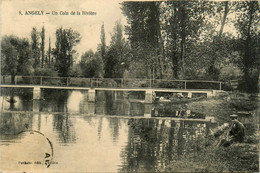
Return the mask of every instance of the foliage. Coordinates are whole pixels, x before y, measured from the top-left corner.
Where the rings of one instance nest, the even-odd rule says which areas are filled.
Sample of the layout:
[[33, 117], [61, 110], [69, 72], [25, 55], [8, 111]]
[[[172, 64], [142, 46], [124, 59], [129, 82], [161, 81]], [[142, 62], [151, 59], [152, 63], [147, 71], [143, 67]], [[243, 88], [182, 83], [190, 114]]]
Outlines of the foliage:
[[57, 77], [58, 75], [58, 74], [54, 69], [54, 68], [50, 66], [47, 68], [42, 68], [40, 67], [35, 69], [34, 75], [37, 76], [46, 76]]
[[115, 80], [111, 79], [105, 79], [103, 80], [102, 81], [101, 86], [104, 87], [117, 87], [117, 82], [116, 84]]
[[70, 75], [71, 70], [73, 63], [73, 59], [75, 55], [76, 52], [74, 48], [80, 41], [80, 35], [78, 32], [74, 31], [70, 28], [71, 29], [63, 29], [61, 26], [60, 28], [56, 30], [56, 41], [55, 45], [56, 47], [53, 52], [54, 58], [55, 56], [55, 66], [60, 76], [66, 77]]
[[111, 41], [107, 51], [106, 54], [104, 61], [104, 73], [105, 71], [104, 77], [109, 78], [122, 78], [124, 73], [125, 69], [127, 69], [131, 60], [130, 55], [130, 49], [129, 45], [125, 40], [123, 36], [123, 28], [120, 22], [121, 21], [117, 21], [114, 28], [114, 31], [111, 36]]
[[79, 64], [81, 71], [81, 72], [84, 77], [91, 78], [99, 78], [103, 77], [103, 63], [101, 57], [97, 54], [99, 53], [95, 53], [91, 50], [89, 50], [82, 55], [81, 60]]
[[31, 52], [30, 45], [28, 40], [23, 38], [19, 38], [15, 36], [4, 36], [1, 42], [2, 49], [1, 50], [2, 57], [1, 58], [1, 62], [2, 73], [5, 74], [18, 75], [16, 74], [23, 75], [28, 75], [32, 74], [33, 71], [31, 59]]
[[124, 74], [124, 78], [144, 78], [146, 75], [146, 70], [145, 72], [144, 68], [146, 65], [145, 63], [137, 62], [138, 61], [135, 61], [131, 62], [131, 63], [128, 70], [126, 70]]
[[127, 18], [128, 26], [126, 26], [126, 33], [130, 42], [132, 50], [133, 58], [136, 61], [141, 61], [145, 62], [144, 70], [147, 70], [146, 77], [149, 78], [153, 70], [156, 77], [162, 78], [163, 62], [163, 44], [161, 39], [161, 35], [159, 21], [159, 10], [160, 2], [123, 2], [122, 5], [122, 10], [124, 14]]
[[100, 34], [101, 43], [98, 48], [103, 61], [105, 60], [106, 50], [106, 38], [105, 33], [104, 22], [101, 27], [101, 36]]
[[40, 36], [41, 34], [41, 43], [40, 47], [41, 51], [41, 58], [42, 62], [41, 63], [41, 67], [43, 67], [45, 59], [45, 29], [43, 25], [42, 30]]
[[38, 68], [40, 65], [40, 55], [39, 40], [39, 33], [38, 33], [36, 28], [34, 27], [33, 26], [31, 33], [31, 47], [32, 51], [33, 65], [34, 68]]
[[[237, 7], [237, 9], [241, 10], [241, 13], [238, 13], [236, 17], [237, 17], [236, 27], [239, 33], [238, 45], [237, 49], [240, 53], [242, 58], [242, 68], [244, 75], [244, 84], [242, 88], [246, 91], [248, 92], [257, 91], [257, 83], [259, 76], [259, 42], [258, 44], [259, 36], [260, 32], [259, 31], [260, 12], [259, 5], [257, 1], [247, 1], [243, 2], [238, 2]], [[258, 74], [255, 76], [254, 70], [257, 69], [258, 67]]]
[[12, 45], [11, 40], [17, 38], [13, 36], [6, 36], [2, 38], [1, 45], [1, 69], [3, 74], [7, 74], [10, 73], [11, 75], [15, 75], [17, 72], [17, 61], [18, 53], [15, 47]]
[[242, 73], [240, 69], [236, 66], [233, 65], [233, 64], [229, 64], [221, 68], [219, 78], [221, 81], [225, 81], [234, 80], [241, 79], [242, 75]]
[[[246, 90], [251, 91], [255, 89], [254, 85], [257, 77], [253, 77], [253, 70], [260, 67], [257, 61], [259, 49], [257, 38], [259, 35], [259, 6], [257, 1], [233, 2], [223, 1], [225, 2], [210, 2], [205, 1], [201, 2], [189, 1], [169, 1], [165, 2], [126, 2], [122, 3], [122, 10], [127, 19], [126, 33], [131, 44], [133, 59], [140, 64], [144, 64], [143, 74], [146, 74], [146, 78], [156, 78], [165, 77], [170, 78], [219, 80], [240, 79], [242, 70], [244, 78]], [[232, 21], [235, 27], [229, 31], [225, 30], [225, 26], [230, 26]], [[239, 32], [236, 38], [235, 30]], [[158, 75], [159, 70], [163, 75]], [[227, 74], [228, 70], [232, 74]], [[170, 71], [173, 75], [168, 75]]]
[[183, 82], [179, 82], [167, 81], [161, 81], [157, 83], [156, 82], [156, 87], [161, 88], [170, 88], [183, 89], [184, 87], [184, 86]]

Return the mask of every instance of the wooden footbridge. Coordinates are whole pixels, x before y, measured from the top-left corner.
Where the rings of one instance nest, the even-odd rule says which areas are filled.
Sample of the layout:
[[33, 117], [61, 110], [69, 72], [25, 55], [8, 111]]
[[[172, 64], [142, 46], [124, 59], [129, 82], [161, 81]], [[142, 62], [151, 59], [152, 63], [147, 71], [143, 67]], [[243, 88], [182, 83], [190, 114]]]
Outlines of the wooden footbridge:
[[61, 77], [32, 76], [16, 76], [13, 78], [10, 76], [1, 76], [1, 88], [33, 88], [33, 99], [40, 99], [41, 89], [58, 89], [81, 90], [88, 90], [88, 100], [93, 103], [95, 100], [96, 91], [128, 91], [145, 92], [145, 103], [152, 103], [154, 97], [158, 92], [177, 93], [184, 93], [188, 94], [188, 97], [191, 98], [193, 94], [197, 93], [202, 94], [206, 94], [207, 97], [211, 97], [216, 96], [218, 92], [222, 91], [222, 82], [218, 81], [189, 80], [164, 80], [158, 79], [154, 80], [150, 79], [138, 79], [104, 78], [83, 78]]

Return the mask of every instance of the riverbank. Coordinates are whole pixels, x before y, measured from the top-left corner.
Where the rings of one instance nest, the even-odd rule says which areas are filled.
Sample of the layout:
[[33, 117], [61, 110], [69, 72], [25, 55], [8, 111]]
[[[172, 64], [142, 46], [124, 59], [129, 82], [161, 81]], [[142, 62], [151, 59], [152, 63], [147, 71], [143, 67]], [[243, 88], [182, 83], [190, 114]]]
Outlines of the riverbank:
[[[230, 147], [219, 147], [214, 145], [207, 146], [205, 142], [205, 148], [200, 148], [199, 152], [195, 155], [190, 155], [188, 154], [181, 156], [181, 158], [176, 161], [172, 162], [162, 171], [171, 172], [223, 172], [238, 171], [255, 172], [259, 171], [259, 153], [258, 140], [257, 135], [259, 126], [258, 107], [258, 95], [236, 93], [226, 93], [214, 98], [197, 101], [189, 103], [186, 105], [189, 110], [196, 112], [205, 114], [207, 116], [211, 116], [215, 117], [217, 123], [229, 123], [230, 119], [229, 116], [235, 113], [239, 115], [239, 119], [245, 126], [245, 132], [246, 136], [244, 142], [231, 145]], [[212, 140], [218, 140], [217, 138]]]

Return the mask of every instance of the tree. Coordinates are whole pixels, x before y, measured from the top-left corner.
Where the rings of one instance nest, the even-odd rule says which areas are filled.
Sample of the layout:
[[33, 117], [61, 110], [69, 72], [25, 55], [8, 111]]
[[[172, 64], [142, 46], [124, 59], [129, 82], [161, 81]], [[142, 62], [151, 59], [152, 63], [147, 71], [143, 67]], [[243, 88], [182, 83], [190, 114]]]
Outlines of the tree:
[[106, 36], [105, 35], [104, 22], [101, 27], [101, 33], [100, 40], [101, 38], [101, 43], [99, 47], [99, 49], [103, 62], [105, 60], [106, 48]]
[[[212, 40], [213, 38], [213, 45], [211, 51], [208, 51], [212, 54], [210, 54], [211, 58], [210, 64], [208, 70], [208, 77], [209, 75], [210, 79], [217, 80], [219, 79], [220, 71], [221, 70], [216, 67], [216, 61], [221, 57], [215, 55], [223, 52], [223, 44], [225, 44], [225, 40], [223, 39], [226, 39], [224, 35], [223, 37], [223, 30], [227, 20], [227, 17], [231, 10], [231, 3], [227, 1], [222, 1], [224, 2], [217, 3], [215, 4], [216, 8], [215, 7], [212, 11], [216, 17], [217, 18], [219, 18], [216, 20], [220, 20], [220, 29], [218, 33], [216, 31], [217, 35], [213, 35]], [[223, 16], [222, 14], [223, 12]], [[219, 23], [218, 21], [217, 23]]]
[[41, 33], [41, 58], [42, 62], [41, 63], [41, 67], [43, 67], [45, 58], [45, 29], [43, 25]]
[[90, 50], [86, 52], [81, 56], [81, 60], [79, 64], [81, 69], [82, 73], [83, 76], [89, 78], [99, 78], [103, 77], [103, 65], [101, 57], [97, 54], [99, 53], [95, 53], [91, 50]]
[[159, 9], [161, 2], [123, 2], [122, 5], [122, 10], [124, 14], [127, 18], [128, 26], [126, 26], [126, 33], [128, 36], [132, 50], [134, 59], [139, 62], [145, 64], [147, 72], [146, 73], [147, 78], [150, 78], [152, 72], [158, 78], [162, 78], [163, 68], [162, 62], [164, 57], [163, 43], [161, 38], [160, 13]]
[[235, 25], [239, 33], [239, 36], [238, 49], [241, 55], [242, 59], [241, 63], [243, 72], [244, 74], [244, 84], [243, 88], [248, 92], [256, 91], [257, 89], [258, 80], [259, 76], [259, 72], [256, 72], [257, 68], [258, 61], [259, 55], [259, 44], [258, 42], [260, 33], [259, 30], [260, 13], [259, 9], [259, 5], [257, 1], [244, 1], [242, 2], [238, 2], [237, 9], [241, 11], [241, 12], [237, 14], [237, 20], [236, 25]]
[[117, 21], [115, 25], [114, 30], [111, 36], [111, 40], [110, 45], [106, 54], [104, 62], [104, 73], [105, 71], [104, 77], [109, 78], [122, 78], [124, 73], [125, 69], [128, 68], [130, 60], [129, 49], [128, 43], [126, 42], [124, 37], [123, 36], [123, 29], [122, 25], [120, 21]]
[[19, 38], [14, 36], [4, 36], [1, 42], [2, 50], [1, 48], [2, 60], [1, 68], [3, 74], [10, 74], [12, 77], [12, 83], [14, 83], [14, 79], [15, 75], [19, 74], [20, 75], [29, 75], [32, 73], [31, 52], [31, 48], [28, 40], [23, 38]]
[[5, 36], [2, 38], [1, 45], [1, 64], [2, 74], [10, 74], [12, 77], [12, 83], [14, 83], [14, 77], [17, 73], [17, 65], [18, 53], [15, 47], [15, 46], [12, 45], [11, 41], [12, 39], [16, 39], [16, 37], [12, 36]]
[[49, 46], [47, 54], [48, 52], [48, 63], [50, 66], [51, 62], [51, 38], [49, 36]]
[[38, 68], [40, 64], [40, 56], [39, 41], [39, 33], [38, 33], [36, 28], [34, 26], [31, 32], [31, 43], [32, 55], [34, 62], [33, 60], [33, 65], [34, 69]]
[[200, 35], [202, 31], [202, 27], [204, 26], [206, 21], [205, 18], [205, 14], [208, 8], [206, 2], [186, 1], [166, 1], [162, 10], [164, 15], [162, 20], [164, 24], [163, 32], [166, 42], [165, 41], [166, 47], [167, 57], [172, 60], [172, 68], [173, 78], [180, 78], [178, 77], [186, 78], [186, 58], [190, 56], [191, 51], [190, 46], [197, 43]]
[[55, 61], [55, 66], [60, 76], [62, 76], [66, 77], [70, 75], [70, 71], [72, 67], [73, 63], [73, 59], [76, 52], [74, 48], [75, 47], [77, 43], [79, 43], [81, 38], [79, 33], [75, 31], [74, 32], [71, 28], [69, 29], [63, 29], [61, 26], [60, 28], [56, 30], [56, 44], [55, 42], [56, 47], [53, 53], [53, 54], [55, 57], [56, 63]]

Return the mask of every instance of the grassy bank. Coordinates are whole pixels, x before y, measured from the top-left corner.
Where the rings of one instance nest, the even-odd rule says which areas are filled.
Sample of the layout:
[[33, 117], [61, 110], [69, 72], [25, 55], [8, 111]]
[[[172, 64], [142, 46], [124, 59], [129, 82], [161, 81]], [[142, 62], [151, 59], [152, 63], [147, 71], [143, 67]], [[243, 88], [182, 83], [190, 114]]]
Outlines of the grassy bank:
[[[205, 114], [207, 116], [211, 116], [215, 117], [217, 123], [229, 123], [230, 121], [229, 115], [236, 113], [239, 115], [239, 119], [245, 126], [245, 132], [246, 136], [243, 143], [239, 143], [233, 144], [229, 147], [219, 147], [215, 145], [206, 146], [194, 155], [187, 154], [182, 156], [176, 161], [170, 163], [165, 169], [160, 171], [175, 172], [241, 172], [239, 171], [248, 172], [255, 172], [259, 171], [259, 158], [258, 139], [257, 137], [259, 125], [258, 109], [258, 99], [257, 95], [236, 93], [226, 93], [214, 98], [208, 99], [192, 102], [187, 105], [187, 109], [196, 112]], [[213, 140], [219, 140], [214, 138], [213, 138]]]

